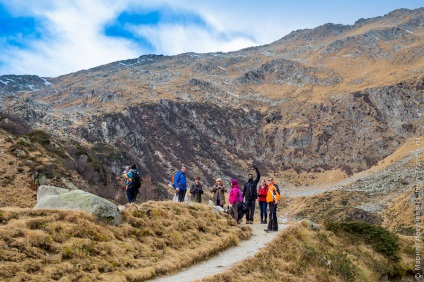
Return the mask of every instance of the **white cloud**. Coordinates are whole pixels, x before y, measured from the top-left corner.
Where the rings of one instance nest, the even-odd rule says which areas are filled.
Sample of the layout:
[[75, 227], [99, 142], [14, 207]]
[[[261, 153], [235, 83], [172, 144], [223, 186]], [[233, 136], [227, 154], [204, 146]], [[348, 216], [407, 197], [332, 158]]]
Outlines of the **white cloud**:
[[[136, 5], [141, 9], [162, 9], [164, 5], [178, 13], [178, 11], [190, 11], [203, 17], [208, 23], [207, 27], [202, 26], [173, 24], [163, 24], [133, 29], [136, 33], [145, 38], [155, 47], [155, 53], [171, 55], [187, 52], [196, 52], [231, 51], [259, 44], [246, 34], [249, 34], [249, 29], [239, 30], [241, 26], [235, 26], [231, 22], [225, 23], [225, 14], [218, 18], [202, 11], [202, 6], [197, 7], [188, 2], [159, 1], [143, 2], [142, 6], [136, 1], [132, 3], [126, 1], [79, 0], [75, 1], [43, 1], [37, 6], [25, 5], [24, 1], [15, 1], [10, 4], [12, 9], [19, 15], [19, 11], [24, 14], [43, 18], [47, 28], [43, 33], [49, 35], [41, 40], [30, 42], [25, 50], [14, 47], [5, 48], [0, 58], [4, 65], [0, 67], [0, 73], [29, 74], [36, 74], [42, 76], [55, 76], [97, 66], [119, 60], [137, 57], [146, 52], [141, 47], [127, 39], [106, 37], [103, 33], [104, 25], [114, 18], [127, 7]], [[225, 27], [226, 23], [233, 27]]]
[[200, 53], [220, 51], [225, 52], [237, 50], [257, 44], [243, 37], [233, 37], [229, 39], [222, 38], [220, 35], [201, 27], [193, 26], [170, 25], [166, 24], [153, 27], [145, 27], [138, 29], [135, 28], [134, 31], [141, 36], [148, 38], [150, 42], [154, 45], [157, 52], [167, 55], [177, 54], [187, 52], [196, 52]]
[[[119, 0], [39, 0], [35, 1], [19, 0], [0, 0], [15, 16], [30, 16], [43, 19], [44, 38], [27, 43], [26, 49], [8, 46], [1, 42], [0, 63], [0, 74], [36, 74], [42, 76], [56, 76], [124, 59], [134, 58], [151, 51], [144, 50], [138, 44], [127, 39], [104, 36], [104, 26], [114, 20], [123, 10], [145, 12], [165, 10], [181, 14], [191, 13], [203, 19], [206, 25], [161, 23], [149, 26], [133, 27], [136, 34], [142, 36], [154, 46], [155, 53], [171, 55], [187, 52], [197, 52], [232, 51], [251, 46], [270, 43], [299, 28], [310, 28], [328, 22], [335, 22], [342, 17], [338, 11], [345, 2], [330, 5], [331, 9], [327, 7], [331, 1], [289, 1], [269, 0], [265, 1], [249, 0], [237, 1], [219, 0], [209, 1], [187, 0]], [[343, 14], [347, 22], [362, 17], [366, 3], [349, 2], [350, 8], [356, 8], [347, 14], [345, 5]], [[373, 2], [374, 14], [378, 5]]]
[[29, 43], [29, 48], [21, 49], [14, 47], [6, 48], [7, 52], [2, 52], [0, 59], [4, 64], [0, 69], [0, 73], [29, 74], [37, 74], [41, 76], [54, 76], [96, 66], [118, 60], [137, 57], [142, 51], [134, 44], [127, 40], [112, 38], [108, 38], [102, 34], [104, 24], [116, 16], [123, 6], [113, 4], [114, 2], [80, 0], [71, 2], [65, 1], [58, 1], [47, 10], [34, 9], [34, 13], [45, 18], [48, 30], [44, 31], [48, 34], [47, 39], [40, 40]]

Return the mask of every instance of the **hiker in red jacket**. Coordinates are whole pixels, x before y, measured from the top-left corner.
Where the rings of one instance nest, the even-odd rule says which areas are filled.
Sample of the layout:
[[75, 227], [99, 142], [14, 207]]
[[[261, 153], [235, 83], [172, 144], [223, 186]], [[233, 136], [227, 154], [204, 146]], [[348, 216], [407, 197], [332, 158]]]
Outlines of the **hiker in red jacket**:
[[258, 198], [260, 214], [261, 224], [267, 224], [267, 203], [266, 198], [268, 191], [268, 184], [267, 186], [265, 179], [261, 180], [260, 185], [258, 191]]

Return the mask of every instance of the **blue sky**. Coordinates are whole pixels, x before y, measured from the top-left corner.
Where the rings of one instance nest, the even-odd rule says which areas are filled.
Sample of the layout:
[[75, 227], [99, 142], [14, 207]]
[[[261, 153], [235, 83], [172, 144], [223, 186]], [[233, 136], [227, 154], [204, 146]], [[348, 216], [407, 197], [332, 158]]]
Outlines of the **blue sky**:
[[251, 46], [267, 44], [279, 39], [294, 30], [314, 27], [327, 23], [353, 24], [357, 19], [382, 16], [393, 10], [401, 8], [415, 9], [424, 6], [424, 0], [347, 0], [343, 1], [315, 0], [180, 0], [41, 0], [34, 1], [21, 0], [0, 0], [0, 74], [34, 74], [47, 77], [53, 77], [119, 60], [134, 58], [144, 54], [157, 54], [172, 55], [188, 52], [206, 53], [219, 51], [228, 52]]

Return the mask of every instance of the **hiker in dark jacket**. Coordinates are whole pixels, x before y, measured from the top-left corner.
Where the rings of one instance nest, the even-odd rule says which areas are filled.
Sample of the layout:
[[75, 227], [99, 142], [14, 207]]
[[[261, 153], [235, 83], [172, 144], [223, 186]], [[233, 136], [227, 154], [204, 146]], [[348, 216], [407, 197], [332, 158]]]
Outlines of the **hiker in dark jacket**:
[[133, 180], [134, 174], [138, 174], [137, 167], [134, 163], [131, 167], [131, 170], [126, 173], [127, 182], [126, 183], [126, 192], [127, 194], [128, 202], [131, 203], [135, 201], [137, 196], [138, 190], [135, 186], [134, 188], [134, 182]]
[[246, 207], [248, 208], [248, 212], [246, 214], [246, 224], [252, 224], [253, 222], [254, 213], [255, 209], [255, 203], [258, 196], [257, 193], [257, 187], [260, 177], [260, 173], [256, 165], [252, 166], [256, 171], [256, 177], [257, 178], [253, 179], [253, 174], [249, 174], [248, 177], [248, 182], [244, 185], [243, 192], [243, 196], [245, 200]]
[[185, 196], [187, 189], [187, 185], [186, 176], [187, 168], [186, 166], [182, 166], [181, 170], [175, 175], [174, 181], [174, 185], [176, 192], [178, 195], [178, 201], [180, 202], [184, 202]]
[[192, 186], [190, 190], [190, 193], [193, 201], [199, 203], [201, 203], [201, 196], [203, 193], [203, 188], [200, 182], [200, 177], [196, 177], [195, 179], [195, 183]]

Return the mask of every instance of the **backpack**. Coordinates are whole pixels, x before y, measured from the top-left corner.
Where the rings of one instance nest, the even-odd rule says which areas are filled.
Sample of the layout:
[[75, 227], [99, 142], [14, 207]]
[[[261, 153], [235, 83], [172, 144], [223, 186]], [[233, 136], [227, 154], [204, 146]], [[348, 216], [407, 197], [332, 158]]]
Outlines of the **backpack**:
[[243, 218], [244, 214], [246, 214], [248, 210], [246, 204], [244, 202], [240, 202], [242, 203], [239, 203], [238, 208], [238, 220], [242, 219]]
[[171, 180], [171, 184], [174, 189], [175, 187], [174, 183], [175, 177], [178, 172], [177, 172], [173, 174]]
[[[174, 173], [171, 179], [171, 183], [173, 188], [176, 188], [174, 184], [175, 178], [175, 177], [179, 171], [178, 171]], [[181, 175], [180, 178], [182, 177]]]
[[138, 172], [133, 172], [132, 183], [133, 183], [132, 186], [135, 190], [139, 191], [138, 190], [141, 186], [141, 179]]

